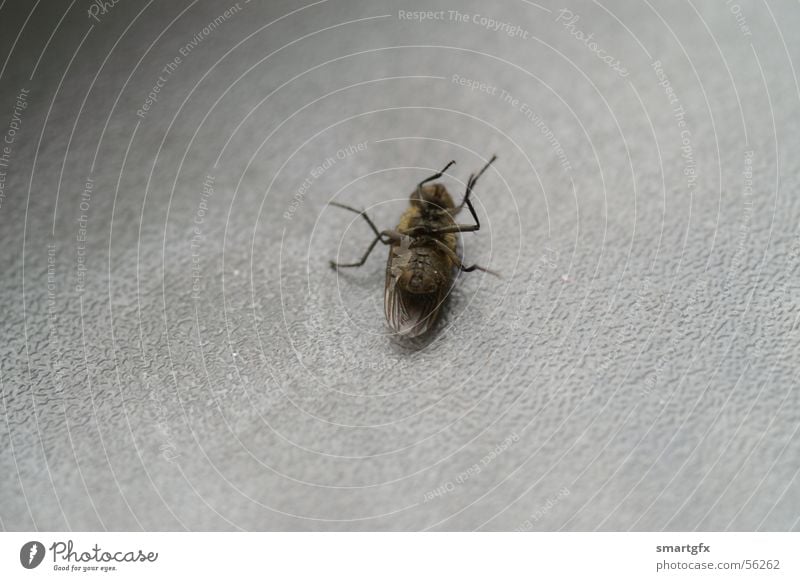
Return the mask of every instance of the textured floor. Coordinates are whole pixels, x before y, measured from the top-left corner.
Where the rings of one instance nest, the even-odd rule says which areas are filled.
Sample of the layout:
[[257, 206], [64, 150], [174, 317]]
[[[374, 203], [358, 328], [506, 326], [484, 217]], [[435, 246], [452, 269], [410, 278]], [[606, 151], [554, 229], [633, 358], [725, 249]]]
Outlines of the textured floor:
[[[571, 3], [566, 7], [513, 0], [496, 3], [284, 2], [121, 2], [102, 10], [92, 3], [0, 3], [0, 132], [12, 142], [0, 145], [0, 302], [3, 306], [0, 349], [0, 525], [5, 529], [575, 530], [800, 529], [800, 396], [798, 389], [800, 98], [796, 68], [800, 54], [800, 7], [790, 2]], [[390, 338], [383, 320], [384, 248], [359, 269], [337, 275], [326, 266], [330, 258], [357, 259], [369, 243], [370, 229], [356, 216], [325, 204], [334, 199], [369, 209], [379, 227], [393, 227], [415, 183], [455, 158], [444, 183], [460, 199], [467, 177], [495, 152], [500, 158], [474, 190], [483, 229], [462, 239], [466, 258], [499, 270], [503, 279], [473, 272], [460, 277], [437, 334], [417, 343]]]

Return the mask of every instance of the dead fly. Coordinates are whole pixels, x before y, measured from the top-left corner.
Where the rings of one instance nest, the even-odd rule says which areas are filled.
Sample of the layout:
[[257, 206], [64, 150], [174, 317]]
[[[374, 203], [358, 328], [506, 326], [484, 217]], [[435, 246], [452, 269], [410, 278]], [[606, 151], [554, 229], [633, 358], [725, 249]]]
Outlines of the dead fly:
[[[385, 315], [390, 327], [399, 334], [409, 337], [421, 336], [432, 327], [453, 284], [456, 269], [466, 272], [477, 270], [497, 274], [477, 265], [464, 266], [459, 255], [458, 233], [480, 230], [480, 222], [469, 198], [475, 183], [495, 160], [495, 156], [476, 174], [472, 174], [468, 180], [463, 201], [457, 206], [442, 183], [428, 184], [440, 178], [456, 161], [451, 161], [438, 173], [420, 182], [410, 197], [410, 206], [404, 213], [396, 229], [379, 231], [366, 212], [335, 202], [330, 204], [355, 212], [363, 217], [375, 234], [375, 238], [359, 262], [344, 264], [330, 261], [332, 268], [357, 267], [363, 265], [378, 242], [391, 246], [387, 263], [384, 302]], [[457, 224], [454, 217], [467, 205], [476, 224]]]

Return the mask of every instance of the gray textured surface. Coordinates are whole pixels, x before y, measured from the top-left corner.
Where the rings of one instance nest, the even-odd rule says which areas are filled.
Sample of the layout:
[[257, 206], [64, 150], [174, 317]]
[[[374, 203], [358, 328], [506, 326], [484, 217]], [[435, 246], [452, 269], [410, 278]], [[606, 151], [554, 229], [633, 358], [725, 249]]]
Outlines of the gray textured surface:
[[[50, 2], [38, 5], [27, 22], [27, 2], [7, 2], [0, 10], [3, 132], [21, 87], [31, 91], [9, 164], [0, 213], [2, 421], [0, 425], [0, 525], [6, 529], [637, 529], [797, 529], [800, 516], [798, 380], [798, 138], [800, 99], [796, 74], [800, 9], [790, 2], [741, 2], [741, 20], [723, 3], [569, 5], [580, 18], [568, 29], [555, 7], [510, 0], [494, 6], [457, 3], [469, 21], [402, 21], [397, 10], [452, 10], [453, 5], [330, 1], [307, 6], [288, 2], [248, 3], [207, 35], [201, 29], [224, 11], [222, 3], [121, 2], [94, 22], [80, 3]], [[414, 183], [452, 158], [459, 160], [445, 183], [455, 192], [492, 152], [501, 158], [476, 189], [484, 229], [464, 239], [466, 255], [505, 273], [502, 281], [476, 273], [460, 279], [440, 333], [426, 345], [406, 345], [387, 337], [382, 316], [383, 250], [360, 270], [338, 276], [325, 267], [329, 257], [357, 257], [369, 240], [366, 225], [324, 204], [333, 198], [369, 208], [381, 226], [393, 226]], [[144, 119], [136, 114], [165, 67], [193, 37], [201, 40], [171, 73]], [[630, 73], [623, 79], [573, 34], [581, 29]], [[517, 37], [490, 30], [471, 18], [476, 12], [521, 27]], [[367, 143], [314, 178], [310, 172], [343, 147]], [[87, 234], [85, 289], [77, 289], [80, 228]], [[453, 74], [498, 87], [494, 95], [453, 83]], [[208, 174], [215, 180], [198, 232], [193, 231]], [[671, 104], [652, 63], [660, 61], [679, 102]], [[87, 176], [95, 180], [88, 206], [80, 207]], [[752, 151], [752, 191], [745, 190], [748, 152]], [[202, 275], [193, 298], [193, 260]], [[527, 119], [523, 101], [547, 127]], [[55, 246], [48, 286], [48, 243]], [[684, 108], [684, 129], [672, 109]], [[294, 195], [310, 175], [302, 200]]]

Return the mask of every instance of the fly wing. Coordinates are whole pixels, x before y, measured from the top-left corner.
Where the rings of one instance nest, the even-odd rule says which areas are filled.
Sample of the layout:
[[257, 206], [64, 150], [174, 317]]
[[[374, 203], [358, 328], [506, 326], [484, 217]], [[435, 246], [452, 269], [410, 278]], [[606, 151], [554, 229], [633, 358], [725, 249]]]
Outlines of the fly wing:
[[402, 248], [397, 248], [393, 246], [387, 264], [385, 292], [384, 297], [385, 316], [390, 327], [395, 333], [408, 337], [417, 337], [429, 331], [437, 320], [441, 307], [445, 300], [450, 289], [447, 285], [442, 287], [436, 292], [425, 294], [417, 294], [406, 291], [398, 284], [398, 277], [405, 264], [398, 265], [398, 256], [402, 262]]
[[397, 280], [391, 280], [385, 290], [385, 313], [388, 324], [394, 332], [407, 337], [416, 337], [428, 332], [437, 319], [442, 304], [447, 293], [414, 294], [404, 291], [393, 283]]

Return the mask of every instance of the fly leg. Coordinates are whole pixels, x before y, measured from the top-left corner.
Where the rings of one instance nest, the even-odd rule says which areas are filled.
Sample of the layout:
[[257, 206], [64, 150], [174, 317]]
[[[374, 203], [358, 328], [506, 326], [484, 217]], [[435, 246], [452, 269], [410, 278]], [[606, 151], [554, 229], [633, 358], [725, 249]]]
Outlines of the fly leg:
[[392, 230], [379, 231], [366, 212], [337, 202], [330, 202], [329, 204], [351, 211], [358, 214], [363, 217], [375, 234], [375, 237], [360, 260], [354, 263], [342, 264], [332, 260], [330, 262], [330, 266], [336, 269], [344, 267], [359, 267], [363, 265], [378, 242], [385, 244], [389, 244], [400, 239], [400, 234]]
[[339, 263], [333, 260], [329, 261], [330, 266], [335, 269], [347, 267], [359, 267], [363, 265], [378, 242], [380, 242], [385, 245], [400, 241], [401, 236], [398, 232], [391, 230], [385, 230], [378, 233], [371, 243], [362, 257], [358, 262], [345, 264]]
[[438, 248], [445, 252], [453, 263], [463, 272], [472, 272], [476, 270], [482, 271], [502, 279], [502, 276], [497, 272], [481, 266], [474, 264], [468, 267], [463, 265], [463, 263], [456, 253], [444, 243], [437, 239], [432, 239]]
[[359, 210], [353, 207], [349, 206], [336, 202], [329, 202], [329, 205], [331, 205], [345, 209], [353, 212], [363, 217], [369, 226], [376, 235], [379, 236], [379, 232], [377, 228], [367, 214], [365, 210]]
[[417, 192], [419, 192], [424, 184], [431, 181], [439, 179], [450, 167], [456, 163], [455, 160], [451, 160], [441, 171], [437, 173], [432, 176], [427, 178], [419, 183], [417, 187]]
[[455, 225], [436, 231], [439, 233], [468, 232], [480, 230], [480, 223], [476, 212], [471, 202], [470, 197], [473, 188], [478, 180], [497, 158], [494, 154], [484, 167], [477, 174], [471, 174], [467, 184], [465, 196], [460, 205], [451, 213], [454, 216], [463, 209], [464, 205], [466, 205], [475, 221], [475, 225]]
[[482, 271], [502, 279], [502, 275], [496, 271], [491, 270], [487, 268], [474, 264], [466, 268], [463, 264], [459, 264], [459, 267], [462, 272], [472, 272], [476, 270]]

